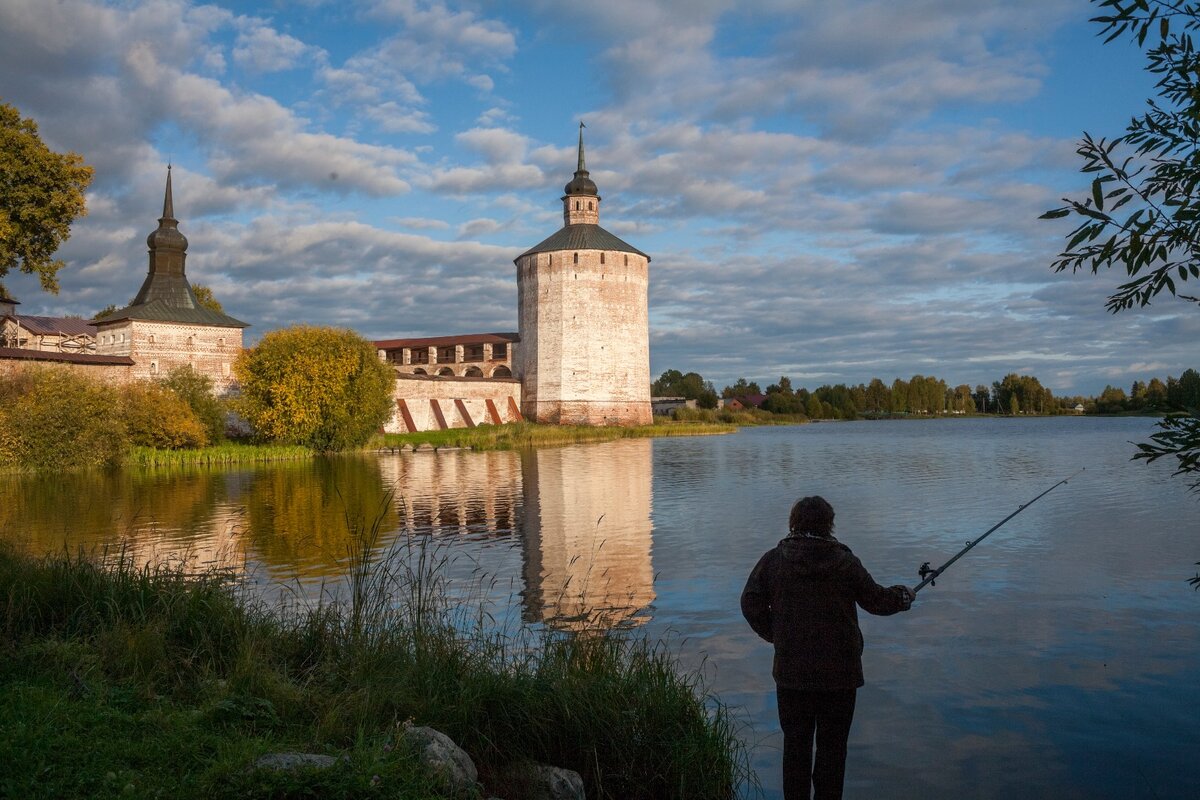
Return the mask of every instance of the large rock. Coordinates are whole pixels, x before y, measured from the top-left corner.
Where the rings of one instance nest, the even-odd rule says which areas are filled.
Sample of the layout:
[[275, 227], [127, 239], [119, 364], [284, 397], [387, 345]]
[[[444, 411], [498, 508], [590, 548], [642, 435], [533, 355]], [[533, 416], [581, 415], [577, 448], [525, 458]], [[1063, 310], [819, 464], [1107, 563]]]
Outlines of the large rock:
[[535, 790], [542, 793], [531, 796], [530, 800], [585, 800], [585, 793], [583, 781], [579, 773], [568, 769], [534, 763], [532, 768], [535, 784]]
[[408, 725], [401, 730], [401, 739], [420, 759], [423, 764], [432, 772], [440, 776], [445, 786], [453, 795], [468, 796], [477, 790], [478, 773], [476, 767], [468, 754], [446, 735], [432, 728]]
[[301, 768], [318, 768], [323, 769], [333, 767], [339, 760], [333, 756], [319, 754], [287, 752], [268, 754], [259, 757], [254, 764], [254, 768], [278, 771], [289, 771]]
[[522, 800], [586, 800], [583, 781], [579, 773], [568, 769], [551, 766], [530, 761], [521, 761], [509, 767], [506, 771], [508, 785], [519, 788]]

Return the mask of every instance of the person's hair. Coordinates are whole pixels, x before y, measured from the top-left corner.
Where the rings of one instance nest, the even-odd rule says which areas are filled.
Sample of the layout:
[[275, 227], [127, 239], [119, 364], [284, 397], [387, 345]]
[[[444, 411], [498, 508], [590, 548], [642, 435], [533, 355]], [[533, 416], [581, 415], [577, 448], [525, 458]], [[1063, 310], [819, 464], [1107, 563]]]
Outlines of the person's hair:
[[831, 536], [833, 530], [834, 510], [830, 504], [820, 496], [801, 497], [792, 507], [789, 519], [789, 534], [813, 534], [823, 536]]

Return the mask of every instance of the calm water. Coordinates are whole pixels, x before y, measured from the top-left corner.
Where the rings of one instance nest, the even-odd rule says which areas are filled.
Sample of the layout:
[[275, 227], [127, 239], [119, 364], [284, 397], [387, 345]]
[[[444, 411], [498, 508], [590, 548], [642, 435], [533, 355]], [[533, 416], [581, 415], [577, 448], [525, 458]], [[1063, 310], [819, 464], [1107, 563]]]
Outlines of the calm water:
[[1163, 466], [1129, 462], [1132, 444], [1152, 432], [1151, 420], [1061, 419], [846, 423], [748, 430], [730, 436], [617, 442], [519, 453], [450, 453], [351, 458], [259, 468], [0, 480], [0, 531], [33, 549], [124, 544], [141, 558], [176, 556], [246, 569], [253, 583], [307, 594], [336, 587], [344, 572], [347, 518], [372, 518], [382, 509], [386, 543], [407, 535], [435, 544], [463, 596], [481, 593], [526, 621], [572, 627], [588, 612], [671, 638], [687, 664], [703, 666], [710, 685], [744, 722], [765, 798], [779, 798], [779, 738], [768, 649], [741, 621], [737, 600], [749, 567], [783, 534], [790, 503], [803, 494], [822, 493], [837, 509], [837, 532], [882, 583], [914, 582], [922, 560], [937, 565], [1020, 505], [1083, 466], [1087, 471], [1014, 518], [921, 594], [912, 612], [884, 619], [861, 615], [867, 649], [847, 773], [847, 798], [1158, 798], [1195, 797], [1200, 786], [1200, 596], [1185, 583], [1200, 556], [1200, 500]]

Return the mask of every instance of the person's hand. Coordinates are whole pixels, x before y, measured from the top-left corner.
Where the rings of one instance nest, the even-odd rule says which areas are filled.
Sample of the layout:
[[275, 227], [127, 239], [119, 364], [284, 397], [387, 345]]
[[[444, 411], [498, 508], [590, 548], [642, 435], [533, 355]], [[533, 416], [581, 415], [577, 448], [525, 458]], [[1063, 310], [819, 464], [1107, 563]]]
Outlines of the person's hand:
[[902, 610], [906, 611], [910, 609], [915, 599], [915, 592], [910, 588], [902, 585], [897, 587], [900, 590], [902, 598]]

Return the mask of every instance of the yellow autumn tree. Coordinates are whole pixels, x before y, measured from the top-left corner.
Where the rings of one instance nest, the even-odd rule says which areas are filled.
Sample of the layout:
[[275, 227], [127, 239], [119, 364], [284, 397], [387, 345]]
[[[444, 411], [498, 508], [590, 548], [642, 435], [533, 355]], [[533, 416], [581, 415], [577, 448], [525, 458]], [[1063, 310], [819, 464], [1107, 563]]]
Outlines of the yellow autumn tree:
[[276, 442], [305, 445], [321, 451], [335, 451], [361, 445], [391, 417], [394, 371], [378, 359], [373, 345], [351, 330], [327, 327], [295, 326], [267, 334], [254, 348], [241, 352], [233, 368], [242, 390], [235, 407], [260, 437]]

